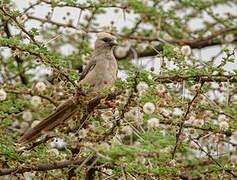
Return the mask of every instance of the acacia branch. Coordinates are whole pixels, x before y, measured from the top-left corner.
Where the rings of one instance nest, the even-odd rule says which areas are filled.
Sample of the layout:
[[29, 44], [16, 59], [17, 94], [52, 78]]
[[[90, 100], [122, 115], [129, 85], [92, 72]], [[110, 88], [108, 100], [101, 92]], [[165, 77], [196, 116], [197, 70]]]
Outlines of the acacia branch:
[[49, 63], [52, 62], [52, 59], [50, 59], [44, 58], [42, 54], [34, 51], [28, 50], [30, 49], [25, 49], [21, 47], [15, 45], [7, 44], [1, 44], [1, 46], [8, 47], [14, 50], [15, 49], [17, 49], [23, 52], [28, 52], [30, 54], [35, 56], [39, 58], [43, 63], [48, 64], [53, 68], [69, 82], [74, 86], [81, 95], [85, 96], [85, 94], [82, 90], [69, 76], [60, 66], [51, 64]]
[[17, 20], [16, 17], [7, 12], [4, 8], [0, 6], [0, 9], [4, 14], [5, 15], [14, 21], [19, 28], [33, 41], [31, 42], [35, 42], [34, 43], [37, 47], [41, 47], [40, 46], [36, 41], [33, 35], [31, 34], [21, 25], [20, 24]]
[[237, 74], [232, 74], [234, 75], [199, 75], [181, 76], [159, 76], [155, 78], [155, 81], [162, 83], [166, 83], [181, 82], [188, 80], [191, 80], [199, 82], [201, 80], [203, 82], [237, 82]]
[[235, 178], [237, 178], [237, 175], [230, 170], [231, 169], [223, 168], [222, 165], [215, 159], [209, 154], [211, 153], [206, 152], [200, 145], [198, 142], [193, 139], [194, 138], [189, 137], [200, 149], [203, 153], [204, 152], [212, 161], [214, 161], [221, 169], [222, 167], [224, 171], [230, 174]]
[[[63, 3], [65, 4], [57, 4], [60, 5], [62, 8], [62, 6], [65, 7], [69, 7], [78, 8], [82, 10], [84, 10], [89, 9], [87, 10], [94, 8], [119, 8], [123, 9], [127, 8], [126, 6], [122, 6], [110, 5], [99, 5], [98, 7], [98, 4], [94, 5], [89, 5], [79, 4], [79, 3], [72, 5], [74, 4]], [[50, 4], [52, 6], [56, 5], [55, 3], [45, 0], [40, 0], [43, 2], [47, 4]]]
[[[12, 168], [4, 169], [0, 169], [0, 176], [11, 174], [21, 173], [33, 171], [46, 171], [56, 169], [68, 168], [74, 166], [80, 166], [86, 159], [87, 161], [88, 162], [84, 164], [86, 165], [90, 165], [91, 162], [87, 160], [87, 157], [82, 157], [77, 160], [60, 161], [56, 161], [52, 163], [42, 164], [38, 164], [31, 167], [20, 166]], [[93, 157], [92, 155], [91, 160]]]
[[39, 94], [35, 94], [31, 91], [24, 91], [10, 90], [6, 90], [7, 93], [22, 94], [27, 94], [33, 96], [37, 95], [38, 96], [42, 98], [47, 100], [55, 106], [57, 107], [58, 105], [58, 103], [54, 101], [54, 100], [49, 97], [45, 95]]
[[188, 114], [189, 114], [191, 107], [193, 103], [200, 93], [203, 86], [205, 82], [202, 82], [200, 87], [196, 92], [195, 96], [192, 99], [188, 104], [188, 106], [186, 111], [182, 119], [182, 122], [178, 131], [176, 134], [176, 143], [172, 153], [172, 159], [174, 159], [176, 151], [178, 147], [180, 139], [180, 135], [181, 136], [184, 125], [185, 122]]
[[39, 141], [35, 142], [30, 146], [24, 149], [22, 152], [25, 150], [30, 150], [40, 145], [41, 144], [45, 143], [49, 140], [55, 137], [56, 136], [53, 136], [47, 135], [45, 138]]
[[[17, 65], [19, 73], [20, 78], [22, 83], [26, 85], [28, 82], [26, 76], [25, 78], [24, 70], [21, 70], [21, 67], [23, 63], [23, 61], [20, 57], [16, 55], [15, 58], [16, 63], [17, 61]], [[8, 21], [5, 21], [3, 25], [4, 26], [4, 30], [8, 38], [11, 38], [12, 36], [8, 25]]]
[[29, 18], [27, 19], [32, 19], [38, 21], [40, 21], [42, 23], [47, 23], [58, 26], [59, 27], [70, 28], [81, 31], [82, 30], [84, 30], [79, 28], [75, 26], [74, 26], [71, 24], [67, 24], [61, 23], [54, 21], [53, 21], [49, 19], [45, 19], [34, 16], [32, 16], [28, 14], [25, 15]]
[[135, 73], [134, 81], [132, 85], [132, 89], [129, 96], [127, 101], [123, 108], [121, 113], [117, 119], [116, 119], [114, 124], [112, 128], [104, 133], [103, 135], [97, 138], [96, 138], [95, 142], [101, 141], [103, 140], [110, 135], [113, 134], [115, 128], [120, 126], [120, 120], [123, 119], [127, 109], [131, 103], [133, 98], [134, 98], [134, 91], [135, 93], [137, 92], [137, 88], [138, 80], [140, 73], [141, 72], [137, 71]]
[[[202, 48], [210, 46], [219, 45], [224, 44], [220, 41], [213, 41], [213, 39], [220, 35], [224, 34], [235, 29], [236, 28], [230, 27], [228, 27], [212, 33], [212, 35], [206, 37], [202, 37], [194, 39], [188, 40], [185, 39], [181, 40], [173, 40], [167, 41], [167, 43], [174, 44], [182, 45], [186, 44], [191, 46], [190, 47], [194, 49], [197, 48]], [[137, 55], [139, 58], [152, 56], [156, 56], [158, 50], [158, 52], [163, 50], [163, 46], [165, 41], [159, 38], [155, 38], [147, 36], [135, 35], [131, 35], [134, 33], [125, 34], [110, 32], [108, 32], [118, 37], [125, 39], [135, 40], [140, 41], [146, 41], [151, 42], [156, 41], [161, 42], [161, 44], [153, 48], [157, 49], [155, 50], [153, 49], [148, 47], [148, 48], [141, 52], [138, 52]], [[97, 33], [100, 31], [96, 30], [87, 30], [87, 28], [79, 28], [70, 24], [66, 24], [53, 21], [48, 19], [44, 19], [29, 15], [27, 15], [29, 19], [33, 19], [41, 22], [44, 23], [46, 22], [60, 27], [65, 27], [74, 29], [79, 31], [83, 31], [87, 33]], [[126, 59], [130, 59], [134, 58], [134, 54], [130, 48], [126, 53], [124, 57], [117, 57], [115, 53], [115, 55], [118, 60]], [[134, 29], [135, 28], [142, 22], [138, 21], [135, 25]], [[236, 36], [233, 42], [237, 42], [237, 38]]]

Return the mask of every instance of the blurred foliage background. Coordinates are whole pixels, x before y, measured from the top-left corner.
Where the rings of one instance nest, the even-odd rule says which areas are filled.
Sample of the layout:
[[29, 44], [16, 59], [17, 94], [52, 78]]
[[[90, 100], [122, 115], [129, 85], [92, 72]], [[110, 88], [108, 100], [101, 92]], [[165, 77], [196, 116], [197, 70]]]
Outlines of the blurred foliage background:
[[[237, 2], [232, 0], [181, 0], [177, 1], [163, 0], [102, 0], [88, 1], [58, 0], [24, 1], [2, 0], [0, 4], [0, 122], [0, 179], [33, 179], [42, 177], [46, 179], [231, 179], [237, 178], [237, 92], [236, 88], [237, 76], [236, 54], [237, 34]], [[83, 96], [77, 115], [48, 135], [43, 137], [37, 142], [22, 147], [16, 141], [29, 127], [33, 127], [52, 112], [60, 103], [74, 95], [78, 89], [77, 82], [84, 67], [88, 63], [93, 52], [93, 45], [97, 32], [109, 32], [117, 38], [120, 45], [113, 50], [119, 66], [119, 77], [113, 90], [104, 93], [104, 97], [96, 103], [91, 102], [98, 96]], [[112, 93], [119, 90], [123, 92], [109, 98]]]

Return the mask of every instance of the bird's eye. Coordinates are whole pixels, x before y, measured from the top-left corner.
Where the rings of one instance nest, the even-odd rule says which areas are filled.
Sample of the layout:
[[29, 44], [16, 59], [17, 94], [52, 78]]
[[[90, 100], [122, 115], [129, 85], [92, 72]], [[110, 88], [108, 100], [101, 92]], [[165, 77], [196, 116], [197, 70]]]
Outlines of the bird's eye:
[[108, 38], [103, 38], [102, 40], [105, 42], [109, 42], [112, 41]]

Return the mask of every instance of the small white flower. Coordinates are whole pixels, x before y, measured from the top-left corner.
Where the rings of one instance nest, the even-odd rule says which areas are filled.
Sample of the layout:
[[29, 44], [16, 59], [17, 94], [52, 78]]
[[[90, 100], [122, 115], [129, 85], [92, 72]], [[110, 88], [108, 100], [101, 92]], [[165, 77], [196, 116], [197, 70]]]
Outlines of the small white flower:
[[81, 129], [79, 132], [79, 138], [85, 138], [87, 136], [88, 130], [86, 129]]
[[148, 127], [149, 128], [154, 128], [159, 126], [159, 119], [155, 118], [152, 118], [148, 120], [148, 125], [147, 123]]
[[33, 96], [31, 99], [31, 104], [36, 107], [40, 104], [41, 104], [41, 98], [38, 96]]
[[29, 111], [25, 111], [23, 114], [22, 118], [27, 121], [31, 121], [32, 119], [32, 113]]
[[124, 126], [122, 129], [122, 133], [123, 131], [126, 136], [127, 134], [127, 136], [132, 134], [133, 132], [132, 128], [129, 126]]
[[27, 122], [22, 122], [20, 126], [21, 129], [27, 129], [29, 127], [29, 123]]
[[144, 90], [148, 89], [148, 84], [145, 82], [141, 82], [137, 85], [137, 89], [140, 93], [140, 91], [144, 91]]
[[225, 41], [230, 43], [231, 42], [235, 40], [235, 38], [233, 34], [227, 34], [225, 37]]
[[36, 87], [36, 89], [40, 92], [44, 91], [45, 89], [46, 91], [46, 85], [42, 82], [38, 82], [35, 87]]
[[35, 173], [29, 172], [25, 172], [24, 174], [23, 172], [24, 180], [30, 180], [34, 179], [35, 175]]
[[42, 121], [36, 120], [32, 122], [31, 127], [32, 128], [33, 128], [41, 122]]
[[186, 45], [184, 46], [182, 46], [181, 49], [181, 53], [185, 56], [189, 56], [191, 54], [191, 50], [190, 46]]
[[148, 114], [152, 114], [155, 110], [155, 105], [153, 103], [149, 102], [145, 103], [143, 107], [143, 111]]
[[164, 85], [162, 84], [158, 84], [156, 87], [156, 90], [157, 88], [158, 92], [163, 93], [167, 90], [166, 89]]
[[7, 94], [2, 88], [0, 91], [0, 101], [2, 101], [6, 99], [7, 95]]
[[222, 123], [221, 121], [219, 125], [221, 130], [227, 130], [229, 128], [229, 124], [225, 121], [222, 121]]
[[126, 56], [129, 49], [129, 47], [124, 47], [118, 46], [117, 48], [116, 46], [115, 53], [116, 57], [121, 58], [122, 58]]

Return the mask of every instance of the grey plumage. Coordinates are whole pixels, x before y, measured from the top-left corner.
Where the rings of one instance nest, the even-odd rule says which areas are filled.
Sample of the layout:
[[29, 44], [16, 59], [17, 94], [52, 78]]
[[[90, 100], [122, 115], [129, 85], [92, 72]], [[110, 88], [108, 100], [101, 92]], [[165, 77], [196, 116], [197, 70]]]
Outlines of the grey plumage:
[[[117, 63], [115, 58], [113, 54], [112, 47], [117, 44], [113, 36], [105, 32], [97, 33], [97, 39], [95, 43], [95, 47], [93, 55], [90, 62], [83, 71], [80, 77], [80, 84], [88, 84], [90, 90], [94, 91], [100, 89], [111, 88], [114, 84], [117, 77]], [[50, 131], [63, 122], [71, 118], [77, 112], [78, 106], [72, 98], [59, 106], [52, 114], [43, 120], [37, 125], [33, 128], [31, 128], [18, 140], [21, 144], [30, 142], [34, 140], [40, 136], [45, 132]]]
[[108, 88], [112, 86], [113, 86], [117, 76], [117, 63], [115, 58], [113, 54], [112, 47], [115, 43], [114, 37], [107, 33], [102, 32], [97, 35], [97, 39], [95, 43], [95, 48], [94, 53], [90, 62], [83, 72], [80, 79], [80, 83], [84, 84], [84, 83], [88, 84], [91, 90], [102, 89]]

